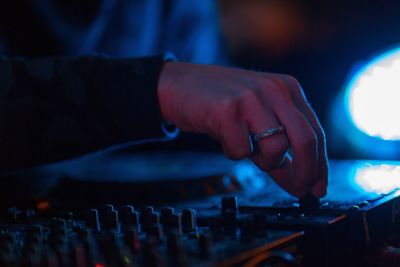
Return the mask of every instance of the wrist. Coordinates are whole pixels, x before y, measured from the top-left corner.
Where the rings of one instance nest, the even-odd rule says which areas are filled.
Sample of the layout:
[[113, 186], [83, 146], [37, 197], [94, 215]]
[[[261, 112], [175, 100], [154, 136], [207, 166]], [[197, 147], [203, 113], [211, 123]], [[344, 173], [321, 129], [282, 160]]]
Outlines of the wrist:
[[174, 75], [174, 70], [176, 62], [167, 61], [163, 65], [160, 75], [157, 87], [157, 91], [158, 101], [162, 118], [166, 121], [172, 122], [172, 114], [171, 101], [173, 97], [173, 93], [172, 89], [175, 73]]

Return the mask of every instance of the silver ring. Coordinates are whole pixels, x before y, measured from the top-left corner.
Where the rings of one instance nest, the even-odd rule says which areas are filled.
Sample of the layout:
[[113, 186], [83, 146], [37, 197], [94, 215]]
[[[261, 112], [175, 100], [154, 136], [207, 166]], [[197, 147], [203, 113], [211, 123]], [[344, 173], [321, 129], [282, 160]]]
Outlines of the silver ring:
[[265, 130], [259, 133], [254, 135], [254, 141], [258, 142], [273, 135], [280, 133], [285, 132], [285, 128], [281, 125], [280, 126], [273, 128]]

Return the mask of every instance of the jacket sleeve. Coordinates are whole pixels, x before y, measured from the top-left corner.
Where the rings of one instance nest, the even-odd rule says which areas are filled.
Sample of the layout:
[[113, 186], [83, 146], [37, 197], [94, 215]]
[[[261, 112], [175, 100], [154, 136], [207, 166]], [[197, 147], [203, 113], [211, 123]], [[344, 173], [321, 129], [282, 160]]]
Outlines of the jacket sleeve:
[[157, 94], [157, 84], [164, 57], [153, 57], [129, 59], [117, 59], [95, 56], [74, 58], [43, 58], [31, 60], [16, 58], [0, 58], [0, 172], [30, 167], [38, 164], [52, 162], [71, 158], [100, 149], [130, 141], [166, 137], [159, 109]]

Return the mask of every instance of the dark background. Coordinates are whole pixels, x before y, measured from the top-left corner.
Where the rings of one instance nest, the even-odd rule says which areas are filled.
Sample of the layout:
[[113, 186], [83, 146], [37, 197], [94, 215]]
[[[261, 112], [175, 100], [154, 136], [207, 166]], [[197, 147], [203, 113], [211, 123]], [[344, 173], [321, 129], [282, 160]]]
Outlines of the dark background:
[[[220, 0], [221, 27], [226, 43], [235, 65], [258, 70], [291, 74], [299, 80], [308, 98], [322, 122], [327, 134], [329, 155], [332, 158], [371, 158], [374, 154], [367, 154], [353, 147], [351, 141], [345, 140], [336, 134], [332, 126], [332, 121], [329, 114], [334, 101], [342, 91], [354, 72], [379, 53], [400, 45], [400, 2], [391, 0], [385, 1], [363, 1], [359, 0], [341, 1], [304, 1], [286, 0], [280, 1], [270, 0], [260, 1]], [[397, 159], [397, 156], [389, 156], [381, 155], [381, 158]]]

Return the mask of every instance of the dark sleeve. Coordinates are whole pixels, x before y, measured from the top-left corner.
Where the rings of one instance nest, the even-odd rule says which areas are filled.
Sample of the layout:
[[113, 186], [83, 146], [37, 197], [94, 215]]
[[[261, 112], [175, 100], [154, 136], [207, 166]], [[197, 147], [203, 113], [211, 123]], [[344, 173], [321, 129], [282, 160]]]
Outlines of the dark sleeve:
[[29, 167], [42, 163], [52, 162], [74, 157], [103, 148], [130, 141], [152, 138], [164, 137], [157, 97], [157, 84], [164, 57], [153, 57], [134, 59], [114, 59], [94, 56], [75, 58], [46, 58], [31, 60], [3, 58], [0, 62], [0, 171], [6, 171]]

